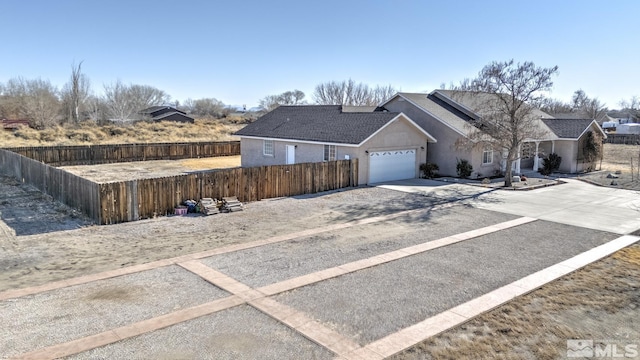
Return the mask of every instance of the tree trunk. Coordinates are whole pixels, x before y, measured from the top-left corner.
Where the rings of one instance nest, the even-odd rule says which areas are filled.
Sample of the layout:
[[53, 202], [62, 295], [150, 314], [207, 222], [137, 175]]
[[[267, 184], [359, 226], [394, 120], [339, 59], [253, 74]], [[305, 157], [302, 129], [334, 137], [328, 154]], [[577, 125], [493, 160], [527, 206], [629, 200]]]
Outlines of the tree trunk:
[[512, 185], [512, 168], [514, 160], [510, 159], [510, 157], [508, 157], [506, 161], [506, 165], [504, 183], [505, 181], [505, 187], [511, 187]]

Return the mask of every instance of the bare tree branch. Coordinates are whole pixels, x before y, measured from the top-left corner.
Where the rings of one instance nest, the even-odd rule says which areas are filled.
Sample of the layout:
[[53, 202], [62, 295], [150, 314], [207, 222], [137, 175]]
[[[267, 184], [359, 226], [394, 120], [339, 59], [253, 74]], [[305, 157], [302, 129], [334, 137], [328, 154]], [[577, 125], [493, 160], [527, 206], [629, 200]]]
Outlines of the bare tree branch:
[[507, 155], [506, 161], [505, 186], [511, 186], [512, 170], [512, 163], [519, 158], [519, 150], [524, 141], [543, 138], [544, 134], [534, 105], [544, 99], [544, 95], [553, 85], [551, 77], [557, 73], [557, 66], [549, 68], [536, 67], [532, 62], [516, 63], [511, 60], [504, 62], [494, 62], [486, 66], [479, 72], [478, 77], [467, 84], [467, 89], [472, 91], [459, 92], [458, 96], [473, 96], [475, 100], [474, 112], [480, 116], [473, 123], [474, 128], [470, 137], [476, 143], [504, 151]]
[[317, 85], [314, 91], [313, 98], [316, 103], [322, 105], [340, 105], [363, 106], [372, 106], [377, 105], [390, 97], [397, 92], [391, 85], [385, 86], [378, 86], [372, 88], [365, 84], [361, 83], [355, 83], [355, 80], [350, 79], [342, 82], [330, 81]]

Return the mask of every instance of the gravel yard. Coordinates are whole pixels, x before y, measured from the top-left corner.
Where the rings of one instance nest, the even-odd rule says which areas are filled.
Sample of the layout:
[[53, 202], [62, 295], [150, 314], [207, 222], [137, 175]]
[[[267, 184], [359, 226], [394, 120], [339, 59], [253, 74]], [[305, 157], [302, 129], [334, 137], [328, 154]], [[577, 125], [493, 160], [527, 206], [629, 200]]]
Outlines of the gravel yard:
[[269, 317], [254, 309], [245, 305], [189, 321], [164, 329], [73, 356], [68, 359], [230, 359], [334, 359], [334, 354], [300, 335]]
[[[93, 226], [81, 216], [71, 217], [69, 208], [46, 197], [32, 187], [20, 184], [7, 177], [0, 177], [2, 189], [0, 196], [10, 200], [0, 201], [0, 219], [7, 219], [9, 227], [0, 227], [8, 234], [0, 240], [0, 245], [4, 250], [0, 255], [0, 291], [43, 284], [51, 281], [65, 279], [206, 250], [230, 244], [243, 243], [322, 226], [406, 210], [428, 207], [432, 204], [446, 202], [444, 198], [404, 193], [378, 188], [358, 188], [312, 195], [266, 200], [245, 204], [245, 211], [206, 217], [197, 215], [173, 216], [105, 226]], [[14, 215], [18, 212], [30, 218], [30, 222], [22, 221]], [[34, 204], [22, 210], [20, 204]], [[405, 222], [409, 223], [413, 217], [403, 217]], [[70, 230], [60, 231], [59, 224]]]
[[[434, 211], [419, 213], [412, 217], [413, 224], [403, 220], [365, 225], [338, 231], [334, 231], [286, 242], [225, 254], [203, 259], [203, 263], [231, 276], [236, 279], [253, 287], [258, 287], [331, 267], [366, 258], [398, 249], [509, 220], [517, 217], [489, 211], [478, 210], [463, 206], [455, 206]], [[464, 222], [459, 221], [460, 217], [466, 218]]]
[[[540, 208], [550, 198], [559, 203], [575, 202], [574, 207], [581, 208], [578, 194], [599, 206], [620, 199], [633, 204], [634, 194], [607, 189], [584, 192], [585, 184], [577, 182], [528, 192], [504, 192], [510, 196], [496, 196], [497, 191], [465, 186], [437, 186], [438, 191], [402, 192], [390, 189], [366, 187], [244, 204], [245, 211], [207, 217], [195, 215], [166, 217], [108, 226], [92, 226], [80, 217], [70, 217], [67, 208], [35, 193], [34, 189], [2, 177], [0, 197], [0, 247], [0, 291], [21, 288], [237, 244], [245, 243], [408, 210], [419, 210], [392, 219], [297, 237], [291, 240], [204, 258], [191, 272], [174, 265], [0, 301], [0, 317], [12, 320], [11, 326], [0, 332], [0, 358], [17, 354], [176, 311], [224, 297], [228, 294], [196, 274], [208, 265], [248, 285], [261, 286], [387, 252], [525, 216], [556, 216], [555, 222], [526, 218], [529, 222], [514, 227], [498, 228], [489, 234], [335, 277], [269, 297], [302, 312], [322, 325], [363, 345], [491, 290], [620, 236], [618, 231], [568, 223], [569, 215]], [[640, 263], [640, 252], [628, 252], [634, 245], [597, 264], [606, 264], [586, 278], [567, 276], [536, 297], [529, 295], [496, 309], [483, 323], [470, 322], [444, 333], [436, 343], [424, 342], [397, 356], [413, 358], [460, 358], [476, 356], [514, 358], [524, 346], [528, 358], [555, 358], [568, 336], [605, 334], [637, 336], [637, 325], [627, 317], [637, 316], [638, 290], [636, 269]], [[332, 358], [336, 355], [255, 308], [241, 305], [125, 339], [71, 357], [76, 358]], [[30, 221], [16, 221], [16, 204], [32, 204], [26, 208]], [[64, 228], [48, 227], [49, 217], [57, 213]], [[635, 229], [633, 219], [625, 219], [625, 228]], [[587, 332], [600, 327], [621, 332]], [[461, 200], [432, 210], [432, 205]], [[561, 324], [546, 330], [552, 319]], [[547, 340], [551, 341], [556, 353], [548, 351]], [[508, 205], [516, 215], [505, 214]], [[600, 214], [595, 209], [583, 215]], [[479, 209], [481, 203], [493, 209]], [[532, 303], [519, 304], [525, 298]]]
[[172, 266], [94, 282], [88, 285], [79, 285], [16, 299], [6, 302], [0, 302], [0, 317], [5, 325], [11, 328], [13, 332], [0, 332], [0, 348], [3, 356], [10, 356], [38, 348], [97, 333], [179, 309], [203, 303], [230, 295], [213, 286], [198, 276], [176, 266]]
[[[618, 237], [614, 234], [551, 223], [530, 223], [413, 256], [404, 260], [381, 265], [367, 271], [357, 272], [298, 289], [276, 296], [277, 300], [306, 312], [343, 334], [348, 334], [362, 345], [373, 341], [502, 286], [596, 246]], [[535, 241], [524, 235], [536, 231]]]

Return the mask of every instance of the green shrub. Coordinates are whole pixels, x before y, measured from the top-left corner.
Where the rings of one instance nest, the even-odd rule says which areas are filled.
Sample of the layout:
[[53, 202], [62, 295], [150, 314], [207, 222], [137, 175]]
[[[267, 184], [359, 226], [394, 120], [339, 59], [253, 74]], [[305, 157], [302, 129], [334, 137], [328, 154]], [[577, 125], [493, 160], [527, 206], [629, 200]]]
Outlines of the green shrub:
[[542, 164], [542, 168], [538, 170], [541, 174], [546, 176], [558, 170], [560, 166], [562, 158], [555, 153], [550, 153], [547, 157], [543, 159]]
[[470, 176], [473, 171], [473, 168], [469, 161], [465, 159], [457, 159], [457, 166], [456, 164], [457, 175], [461, 178], [466, 179]]
[[427, 178], [432, 179], [430, 178], [436, 177], [435, 176], [439, 169], [439, 167], [437, 164], [428, 162], [420, 165], [420, 169], [422, 176], [422, 178]]

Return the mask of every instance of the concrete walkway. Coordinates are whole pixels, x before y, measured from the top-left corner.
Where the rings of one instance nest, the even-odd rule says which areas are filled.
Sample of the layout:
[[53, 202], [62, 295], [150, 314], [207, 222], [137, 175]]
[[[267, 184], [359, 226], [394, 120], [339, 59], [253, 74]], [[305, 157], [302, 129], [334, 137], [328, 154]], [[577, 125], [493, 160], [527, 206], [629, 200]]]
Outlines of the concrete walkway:
[[411, 179], [379, 185], [380, 187], [404, 192], [419, 193], [443, 199], [460, 199], [475, 207], [504, 213], [528, 217], [581, 227], [611, 232], [619, 234], [627, 234], [640, 228], [640, 194], [627, 190], [595, 186], [575, 179], [562, 179], [567, 183], [529, 191], [494, 190], [473, 186], [420, 179]]
[[[459, 185], [445, 185], [415, 180], [409, 183], [387, 184], [397, 190], [414, 192], [456, 201], [424, 209], [411, 210], [287, 234], [259, 241], [232, 246], [24, 289], [0, 292], [0, 317], [11, 322], [0, 331], [0, 358], [39, 359], [70, 358], [154, 358], [161, 357], [254, 358], [301, 358], [382, 359], [448, 329], [638, 241], [638, 237], [624, 234], [640, 227], [640, 218], [616, 217], [601, 225], [600, 218], [608, 211], [619, 210], [629, 217], [639, 198], [631, 193], [621, 193], [572, 181], [564, 185], [526, 192], [504, 192]], [[399, 230], [408, 216], [418, 219], [428, 213], [425, 224], [415, 223], [403, 233], [391, 236], [398, 241], [394, 247], [380, 247], [382, 252], [375, 254], [363, 252], [363, 257], [333, 265], [342, 256], [317, 248], [318, 270], [256, 286], [250, 275], [256, 260], [248, 250], [260, 250], [266, 258], [260, 260], [274, 272], [293, 267], [306, 256], [304, 244], [316, 241], [323, 233], [329, 239], [356, 241], [359, 228], [395, 225]], [[447, 221], [463, 221], [462, 215], [483, 219], [488, 225], [438, 238], [426, 238], [416, 242], [427, 229], [435, 231]], [[241, 282], [234, 274], [235, 269], [221, 270], [227, 255], [234, 255], [236, 267], [249, 266]], [[403, 306], [402, 311], [389, 299], [407, 299], [414, 292], [420, 302]], [[376, 331], [361, 331], [385, 316], [399, 318], [400, 322], [384, 321]], [[508, 214], [507, 221], [499, 221], [493, 210]], [[585, 206], [594, 207], [595, 215], [584, 211]], [[391, 239], [383, 236], [376, 241], [387, 244]], [[441, 293], [454, 296], [428, 298]], [[458, 204], [471, 204], [475, 209], [462, 207]], [[573, 234], [557, 239], [558, 234]], [[594, 224], [580, 217], [589, 217]]]

